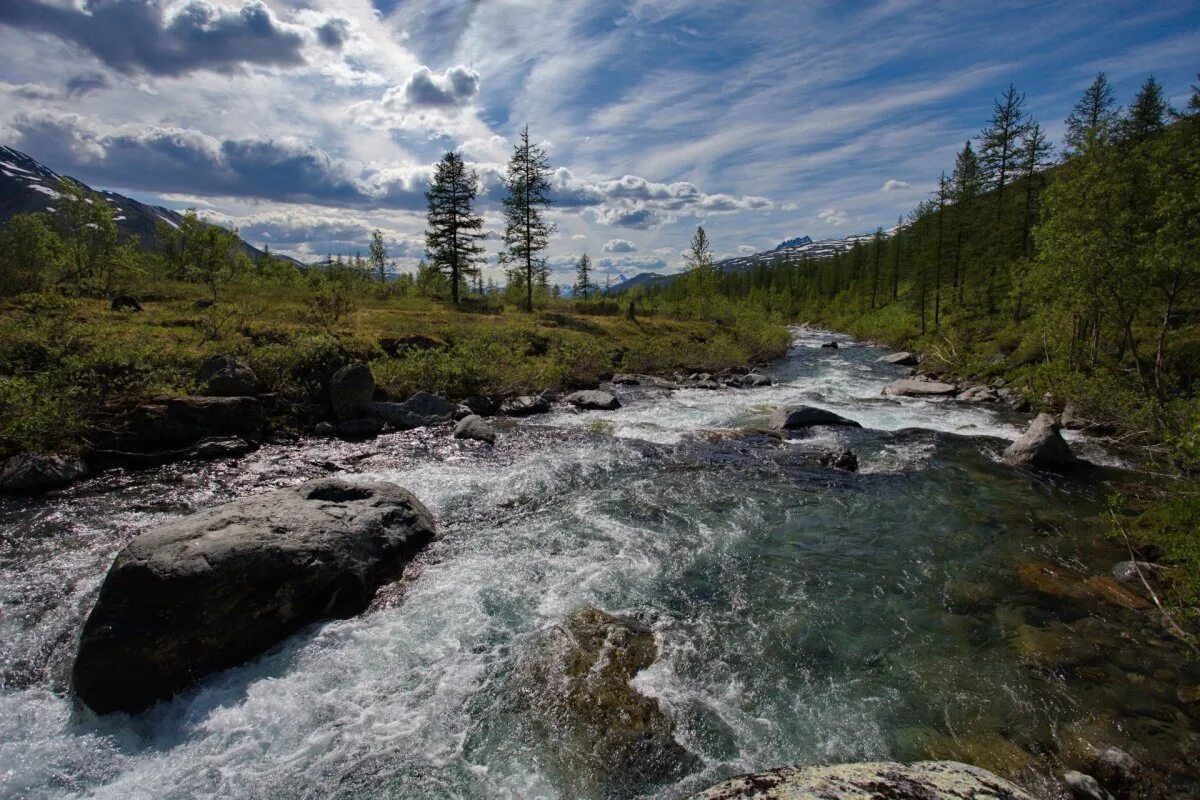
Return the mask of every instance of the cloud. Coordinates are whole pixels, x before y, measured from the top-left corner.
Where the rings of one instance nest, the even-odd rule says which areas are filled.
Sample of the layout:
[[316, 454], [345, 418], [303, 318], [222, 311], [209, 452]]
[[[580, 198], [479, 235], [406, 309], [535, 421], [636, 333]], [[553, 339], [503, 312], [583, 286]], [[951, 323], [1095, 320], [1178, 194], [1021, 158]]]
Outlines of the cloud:
[[333, 17], [316, 27], [315, 31], [318, 41], [327, 48], [339, 51], [351, 37], [351, 27], [349, 21], [341, 18]]
[[442, 76], [435, 75], [427, 66], [421, 66], [411, 74], [406, 83], [399, 87], [394, 87], [385, 94], [384, 104], [395, 107], [403, 97], [403, 104], [412, 108], [456, 108], [466, 105], [478, 94], [480, 82], [479, 72], [462, 65], [450, 67]]
[[609, 253], [629, 253], [636, 252], [637, 248], [633, 242], [623, 239], [609, 239], [602, 247], [602, 252]]
[[644, 207], [617, 208], [605, 207], [594, 210], [594, 216], [597, 222], [604, 225], [643, 230], [653, 229], [675, 221], [675, 217], [659, 212], [654, 208]]
[[830, 226], [841, 226], [846, 225], [849, 221], [849, 215], [843, 210], [832, 208], [821, 210], [817, 215], [818, 219]]
[[94, 72], [75, 76], [67, 80], [65, 85], [67, 96], [76, 97], [84, 96], [109, 87], [110, 83], [105, 75]]
[[748, 245], [739, 245], [738, 250], [739, 255], [751, 255], [760, 251], [758, 248]]
[[895, 191], [907, 188], [911, 185], [909, 182], [895, 179], [889, 179], [882, 186], [881, 191], [887, 192], [891, 191]]
[[86, 49], [110, 67], [125, 74], [142, 72], [157, 75], [177, 76], [199, 70], [233, 73], [245, 65], [296, 66], [305, 62], [302, 52], [308, 31], [302, 27], [281, 23], [262, 0], [247, 0], [238, 8], [231, 8], [206, 0], [188, 0], [182, 5], [170, 5], [164, 0], [91, 0], [83, 6], [51, 3], [39, 0], [0, 3], [0, 24], [51, 35]]
[[571, 240], [586, 240], [587, 236], [584, 234], [575, 234], [571, 236]]

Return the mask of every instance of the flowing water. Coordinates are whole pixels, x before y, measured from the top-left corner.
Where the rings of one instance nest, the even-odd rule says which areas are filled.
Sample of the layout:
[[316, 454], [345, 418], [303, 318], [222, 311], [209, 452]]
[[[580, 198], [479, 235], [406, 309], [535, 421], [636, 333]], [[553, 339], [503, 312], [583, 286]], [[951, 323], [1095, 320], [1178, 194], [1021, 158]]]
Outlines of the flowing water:
[[[1104, 536], [1103, 498], [1125, 479], [1118, 460], [1082, 438], [1073, 445], [1103, 467], [1072, 478], [1003, 466], [997, 456], [1029, 419], [991, 407], [880, 396], [880, 388], [905, 370], [875, 362], [883, 351], [867, 346], [818, 347], [829, 335], [799, 330], [790, 355], [770, 368], [776, 385], [763, 389], [667, 392], [618, 386], [626, 407], [614, 412], [560, 411], [503, 428], [496, 448], [451, 439], [444, 429], [415, 431], [360, 444], [324, 441], [271, 445], [238, 462], [176, 465], [144, 473], [110, 473], [50, 499], [0, 502], [0, 797], [221, 798], [552, 798], [570, 795], [546, 764], [552, 745], [512, 712], [514, 665], [574, 610], [590, 605], [645, 621], [654, 631], [660, 658], [634, 681], [675, 719], [677, 740], [697, 757], [685, 775], [666, 784], [624, 787], [629, 795], [679, 799], [730, 774], [786, 764], [952, 756], [1016, 776], [1044, 795], [1053, 792], [1047, 779], [1087, 743], [1123, 746], [1146, 764], [1167, 797], [1200, 795], [1200, 673], [1152, 616], [1082, 596], [1071, 589], [1126, 555]], [[397, 481], [433, 510], [444, 536], [362, 617], [313, 626], [263, 655], [137, 717], [95, 717], [74, 704], [67, 679], [75, 639], [113, 555], [139, 531], [209, 504], [329, 474]], [[860, 421], [862, 430], [828, 428], [789, 442], [729, 432], [764, 422], [772, 405], [787, 402], [816, 404]], [[854, 475], [818, 467], [811, 454], [844, 447], [856, 451], [862, 468]], [[1064, 578], [1050, 586], [1021, 579], [1030, 563], [1051, 565]]]

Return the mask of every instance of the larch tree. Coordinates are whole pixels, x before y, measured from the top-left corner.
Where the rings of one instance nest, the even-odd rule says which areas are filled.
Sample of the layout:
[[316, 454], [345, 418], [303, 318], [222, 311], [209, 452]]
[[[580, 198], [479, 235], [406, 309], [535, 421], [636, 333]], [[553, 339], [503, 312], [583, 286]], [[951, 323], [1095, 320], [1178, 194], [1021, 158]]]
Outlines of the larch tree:
[[[383, 238], [382, 230], [376, 229], [372, 231], [368, 250], [370, 267], [377, 275], [381, 285], [386, 285], [386, 270], [388, 254]], [[356, 256], [356, 261], [361, 261], [361, 259]]]
[[995, 239], [990, 259], [986, 297], [988, 312], [994, 311], [998, 260], [1003, 258], [1003, 245], [1007, 232], [1003, 230], [1005, 189], [1010, 183], [1020, 156], [1020, 143], [1031, 125], [1024, 108], [1025, 98], [1011, 83], [1002, 96], [994, 102], [992, 118], [988, 126], [981, 133], [980, 163], [995, 196], [995, 217], [992, 233]]
[[591, 260], [585, 252], [580, 258], [577, 267], [577, 279], [574, 289], [575, 293], [580, 294], [585, 301], [588, 299], [589, 292], [594, 288], [591, 279]]
[[1119, 110], [1116, 103], [1113, 89], [1104, 72], [1100, 71], [1066, 119], [1066, 133], [1064, 138], [1068, 151], [1074, 153], [1082, 151], [1090, 140], [1098, 137], [1102, 138], [1113, 131], [1119, 118]]
[[955, 212], [955, 246], [952, 270], [952, 287], [955, 293], [955, 302], [961, 306], [964, 300], [966, 280], [966, 270], [963, 258], [965, 241], [969, 232], [967, 227], [976, 201], [983, 188], [983, 177], [979, 160], [968, 140], [957, 157], [952, 177], [952, 196]]
[[478, 242], [484, 237], [482, 218], [473, 212], [472, 204], [477, 192], [478, 176], [474, 170], [468, 170], [461, 156], [449, 150], [435, 166], [434, 176], [426, 196], [428, 208], [426, 238], [426, 251], [430, 266], [448, 279], [452, 302], [456, 304], [460, 301], [460, 290], [467, 280], [478, 272], [478, 264], [483, 248]]
[[547, 155], [543, 148], [530, 142], [528, 126], [526, 126], [510, 160], [505, 181], [507, 195], [502, 202], [506, 223], [504, 235], [504, 248], [500, 256], [501, 263], [507, 265], [511, 279], [516, 278], [524, 285], [526, 296], [526, 310], [532, 312], [535, 285], [545, 286], [549, 272], [543, 254], [556, 227], [545, 219], [545, 212], [552, 202], [549, 196], [551, 188], [549, 177], [551, 172]]

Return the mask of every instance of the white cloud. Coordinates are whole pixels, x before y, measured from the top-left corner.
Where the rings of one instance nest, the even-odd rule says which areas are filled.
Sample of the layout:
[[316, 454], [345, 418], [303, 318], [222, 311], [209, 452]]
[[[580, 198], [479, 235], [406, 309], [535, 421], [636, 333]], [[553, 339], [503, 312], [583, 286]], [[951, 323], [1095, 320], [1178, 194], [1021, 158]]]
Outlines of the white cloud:
[[900, 190], [910, 187], [910, 183], [906, 181], [895, 179], [888, 179], [882, 186], [881, 191], [887, 192]]
[[637, 248], [633, 242], [625, 239], [609, 239], [602, 247], [602, 252], [609, 253], [629, 253], [636, 252]]
[[849, 222], [849, 217], [846, 211], [834, 208], [829, 208], [821, 210], [817, 215], [818, 219], [830, 226], [837, 227], [845, 225]]

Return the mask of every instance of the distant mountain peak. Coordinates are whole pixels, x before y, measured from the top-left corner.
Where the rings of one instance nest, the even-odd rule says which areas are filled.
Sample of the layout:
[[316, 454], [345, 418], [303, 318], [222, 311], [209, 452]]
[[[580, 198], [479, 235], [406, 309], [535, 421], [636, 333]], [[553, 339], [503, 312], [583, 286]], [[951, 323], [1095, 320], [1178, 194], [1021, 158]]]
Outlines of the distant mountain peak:
[[796, 247], [814, 243], [810, 236], [803, 236], [783, 241], [773, 249], [776, 250], [780, 250], [792, 247]]

